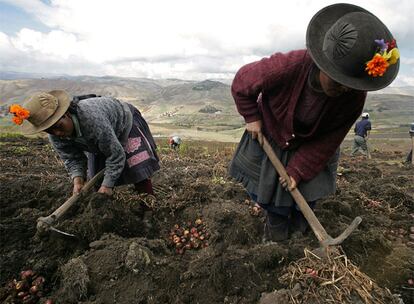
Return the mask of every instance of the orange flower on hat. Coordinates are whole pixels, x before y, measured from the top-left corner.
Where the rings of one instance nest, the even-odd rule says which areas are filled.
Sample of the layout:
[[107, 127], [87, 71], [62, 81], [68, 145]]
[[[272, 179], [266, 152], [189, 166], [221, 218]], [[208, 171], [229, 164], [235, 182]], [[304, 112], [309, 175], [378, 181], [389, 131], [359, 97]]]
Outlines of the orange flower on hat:
[[383, 76], [389, 65], [388, 61], [384, 58], [384, 57], [377, 53], [369, 62], [367, 62], [365, 70], [367, 71], [370, 76], [375, 77], [379, 76]]
[[30, 111], [17, 104], [12, 104], [9, 109], [9, 113], [14, 114], [13, 121], [15, 124], [20, 125], [22, 124], [24, 119], [26, 119], [30, 117]]
[[23, 123], [23, 119], [19, 118], [21, 117], [15, 116], [12, 118], [12, 120], [15, 124], [20, 125]]

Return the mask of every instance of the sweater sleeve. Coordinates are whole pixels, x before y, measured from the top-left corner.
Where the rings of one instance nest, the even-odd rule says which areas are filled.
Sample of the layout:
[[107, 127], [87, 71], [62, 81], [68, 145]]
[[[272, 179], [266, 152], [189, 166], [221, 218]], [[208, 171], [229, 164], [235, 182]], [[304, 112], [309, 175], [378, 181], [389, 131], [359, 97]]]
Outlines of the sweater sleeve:
[[125, 152], [114, 131], [109, 122], [105, 119], [101, 120], [95, 129], [100, 130], [96, 133], [97, 139], [96, 137], [97, 144], [99, 151], [106, 157], [105, 164], [105, 171], [102, 186], [113, 187], [120, 176], [124, 168], [126, 159]]
[[59, 156], [63, 162], [67, 171], [68, 171], [72, 179], [76, 177], [83, 177], [85, 180], [86, 176], [87, 158], [83, 151], [75, 147], [70, 140], [62, 139], [56, 136], [49, 135], [49, 141], [51, 142], [52, 146]]
[[321, 172], [342, 142], [346, 135], [362, 112], [365, 99], [365, 93], [356, 104], [358, 105], [348, 116], [341, 126], [330, 132], [314, 139], [314, 140], [303, 143], [289, 161], [288, 165], [286, 169], [289, 176], [293, 177], [298, 184], [301, 180], [308, 181], [315, 177], [319, 173]]
[[244, 118], [246, 123], [256, 121], [261, 119], [257, 101], [259, 95], [266, 85], [270, 84], [274, 87], [281, 83], [289, 65], [286, 61], [287, 56], [285, 54], [277, 53], [268, 58], [264, 58], [258, 61], [243, 66], [236, 74], [232, 84], [231, 91], [238, 111]]

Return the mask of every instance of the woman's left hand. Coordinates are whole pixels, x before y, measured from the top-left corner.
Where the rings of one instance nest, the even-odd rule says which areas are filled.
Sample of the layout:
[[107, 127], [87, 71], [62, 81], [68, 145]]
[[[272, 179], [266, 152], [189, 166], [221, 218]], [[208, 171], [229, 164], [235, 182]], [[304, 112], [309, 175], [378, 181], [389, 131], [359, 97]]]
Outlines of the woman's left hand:
[[113, 192], [112, 188], [104, 186], [101, 186], [98, 191], [98, 193], [102, 193], [108, 195], [108, 196], [112, 196]]
[[297, 186], [297, 184], [294, 178], [292, 177], [290, 177], [290, 187], [288, 184], [287, 180], [282, 177], [279, 177], [279, 181], [283, 188], [284, 188], [290, 191], [294, 190]]

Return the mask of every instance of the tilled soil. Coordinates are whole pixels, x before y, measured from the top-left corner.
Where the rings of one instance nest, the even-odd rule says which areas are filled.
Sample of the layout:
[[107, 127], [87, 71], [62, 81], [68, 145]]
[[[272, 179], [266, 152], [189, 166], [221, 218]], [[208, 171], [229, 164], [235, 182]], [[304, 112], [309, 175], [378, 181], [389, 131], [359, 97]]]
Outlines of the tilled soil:
[[[55, 227], [76, 236], [70, 237], [51, 232], [41, 235], [36, 230], [36, 218], [49, 215], [71, 195], [71, 184], [62, 164], [44, 139], [1, 138], [0, 145], [0, 211], [1, 256], [0, 273], [0, 300], [4, 303], [20, 303], [13, 299], [6, 285], [19, 275], [21, 270], [32, 269], [46, 278], [43, 295], [37, 303], [44, 303], [46, 299], [53, 299], [55, 303], [257, 303], [263, 293], [286, 287], [278, 280], [290, 262], [303, 258], [305, 248], [317, 248], [318, 244], [312, 233], [279, 243], [262, 243], [263, 216], [255, 214], [244, 190], [227, 177], [226, 170], [234, 148], [229, 146], [215, 149], [211, 143], [208, 148], [199, 143], [176, 152], [163, 148], [160, 152], [162, 169], [154, 176], [153, 182], [157, 199], [134, 193], [132, 188], [126, 186], [116, 189], [113, 199], [94, 193], [83, 196]], [[414, 224], [414, 174], [412, 166], [402, 164], [402, 154], [375, 151], [371, 160], [342, 156], [339, 172], [337, 193], [318, 203], [316, 214], [330, 235], [338, 236], [357, 215], [363, 218], [361, 225], [341, 246], [349, 259], [383, 288], [389, 288], [392, 293], [400, 294], [405, 303], [414, 303], [414, 287], [408, 283], [414, 276], [414, 240], [410, 240], [410, 229]], [[204, 246], [178, 253], [169, 236], [175, 225], [184, 226], [200, 218], [209, 234]], [[153, 214], [144, 211], [143, 204], [153, 207]]]

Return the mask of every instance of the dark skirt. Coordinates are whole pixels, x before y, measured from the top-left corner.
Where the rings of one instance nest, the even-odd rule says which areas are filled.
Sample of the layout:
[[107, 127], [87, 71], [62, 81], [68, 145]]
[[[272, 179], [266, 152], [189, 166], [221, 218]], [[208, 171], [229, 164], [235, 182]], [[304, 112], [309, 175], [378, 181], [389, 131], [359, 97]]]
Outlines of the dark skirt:
[[[135, 184], [151, 177], [154, 173], [156, 171], [160, 169], [158, 156], [156, 152], [156, 145], [148, 126], [141, 114], [136, 108], [129, 104], [132, 114], [133, 112], [133, 125], [129, 134], [127, 143], [124, 145], [124, 149], [126, 157], [125, 165], [121, 175], [114, 186], [129, 184]], [[105, 168], [105, 156], [101, 153], [88, 153], [88, 177], [90, 178], [102, 169]]]
[[[271, 162], [257, 140], [252, 139], [251, 135], [247, 132], [244, 133], [229, 167], [229, 175], [241, 182], [252, 197], [261, 205], [270, 209], [276, 208], [287, 207], [291, 208], [295, 205], [294, 201], [289, 192], [284, 189], [278, 181], [279, 177]], [[298, 189], [305, 198], [307, 202], [313, 202], [319, 199], [335, 192], [336, 186], [336, 172], [338, 164], [339, 152], [339, 147], [334, 156], [328, 162], [324, 169], [315, 177], [309, 181], [303, 181], [299, 183]], [[294, 150], [283, 150], [276, 145], [273, 141], [270, 141], [271, 146], [282, 163], [286, 167], [289, 160], [295, 152]]]

